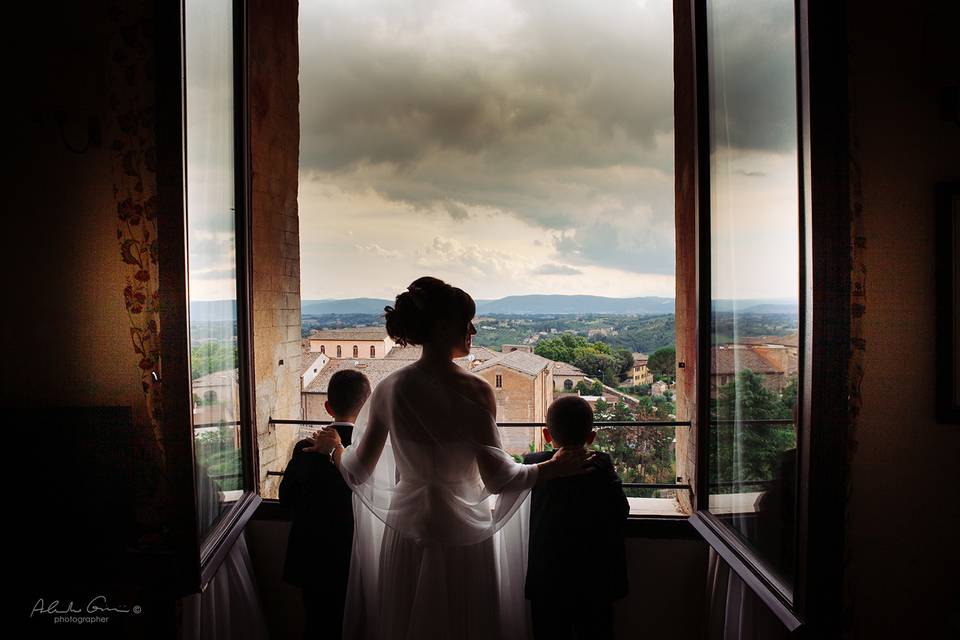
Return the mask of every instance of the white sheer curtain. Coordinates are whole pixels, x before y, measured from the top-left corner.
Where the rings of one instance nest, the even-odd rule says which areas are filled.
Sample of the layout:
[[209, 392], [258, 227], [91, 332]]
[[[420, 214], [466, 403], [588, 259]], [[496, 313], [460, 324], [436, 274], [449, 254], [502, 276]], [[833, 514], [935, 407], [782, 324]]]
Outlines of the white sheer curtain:
[[180, 638], [184, 640], [263, 640], [268, 637], [266, 624], [256, 589], [251, 560], [243, 532], [238, 538], [222, 565], [203, 591], [182, 599]]
[[357, 422], [353, 446], [343, 453], [342, 475], [355, 492], [355, 536], [344, 628], [344, 638], [529, 638], [523, 584], [526, 568], [529, 492], [537, 477], [537, 468], [517, 463], [502, 450], [494, 417], [477, 401], [415, 367], [407, 367], [381, 381]]
[[773, 640], [786, 639], [788, 635], [785, 629], [745, 583], [723, 560], [711, 547], [709, 551], [708, 578], [708, 640]]

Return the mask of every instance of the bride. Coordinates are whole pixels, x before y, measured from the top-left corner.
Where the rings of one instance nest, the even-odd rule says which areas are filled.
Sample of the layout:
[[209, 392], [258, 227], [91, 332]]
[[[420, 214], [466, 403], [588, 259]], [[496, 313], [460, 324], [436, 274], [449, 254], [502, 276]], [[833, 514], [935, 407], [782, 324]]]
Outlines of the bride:
[[518, 464], [502, 449], [495, 419], [496, 401], [490, 385], [452, 361], [470, 354], [475, 304], [468, 294], [435, 278], [421, 277], [395, 298], [395, 307], [385, 307], [387, 333], [400, 345], [422, 345], [422, 358], [382, 379], [358, 420], [354, 446], [344, 449], [335, 430], [325, 428], [315, 434], [313, 449], [331, 454], [347, 483], [353, 488], [356, 526], [344, 629], [344, 638], [397, 639], [480, 639], [524, 637], [526, 626], [523, 593], [526, 547], [523, 518], [513, 517], [535, 484], [560, 476], [584, 473], [586, 451], [561, 449], [551, 460], [535, 465]]

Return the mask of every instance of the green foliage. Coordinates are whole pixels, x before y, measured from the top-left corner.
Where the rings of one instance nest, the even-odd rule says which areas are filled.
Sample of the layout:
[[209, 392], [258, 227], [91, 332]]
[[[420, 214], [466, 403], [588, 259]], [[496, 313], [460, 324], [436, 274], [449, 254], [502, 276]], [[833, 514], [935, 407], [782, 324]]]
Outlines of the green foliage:
[[534, 353], [552, 360], [566, 362], [575, 366], [590, 376], [600, 378], [604, 384], [615, 385], [632, 367], [632, 355], [630, 351], [620, 348], [613, 348], [604, 342], [587, 340], [583, 335], [563, 334], [541, 340], [535, 346]]
[[664, 379], [669, 382], [675, 378], [676, 372], [676, 352], [674, 346], [668, 346], [657, 350], [649, 356], [648, 363], [648, 369], [656, 376], [662, 376], [658, 379]]
[[595, 381], [591, 384], [581, 379], [573, 389], [581, 395], [597, 396], [602, 395], [604, 389], [603, 384], [599, 381]]
[[[771, 480], [775, 478], [783, 452], [796, 446], [796, 434], [792, 424], [757, 424], [749, 421], [790, 420], [797, 397], [798, 382], [793, 376], [780, 394], [764, 387], [764, 377], [749, 370], [741, 370], [730, 383], [719, 388], [711, 411], [717, 422], [710, 428], [710, 480], [717, 483]], [[719, 491], [755, 491], [757, 486], [741, 485], [729, 489], [723, 488]]]
[[[675, 480], [675, 453], [673, 445], [675, 427], [602, 427], [597, 428], [597, 435], [592, 448], [609, 454], [622, 481], [630, 483], [669, 483]], [[624, 421], [656, 419], [656, 412], [652, 398], [644, 397], [637, 408], [633, 409], [621, 399], [612, 405], [602, 400], [596, 402], [595, 415], [596, 421]], [[646, 489], [636, 491], [637, 496], [655, 496], [658, 490]]]
[[241, 489], [241, 469], [240, 455], [234, 444], [235, 432], [235, 427], [223, 426], [214, 431], [207, 431], [197, 434], [195, 438], [195, 447], [197, 463], [210, 477], [220, 490], [225, 491]]
[[191, 351], [191, 371], [193, 379], [217, 372], [236, 368], [238, 364], [238, 351], [236, 343], [232, 341], [209, 340], [194, 346]]
[[713, 335], [714, 344], [722, 344], [734, 341], [733, 337], [758, 336], [785, 336], [798, 331], [798, 317], [796, 313], [791, 314], [726, 312], [720, 312], [714, 311], [712, 315]]

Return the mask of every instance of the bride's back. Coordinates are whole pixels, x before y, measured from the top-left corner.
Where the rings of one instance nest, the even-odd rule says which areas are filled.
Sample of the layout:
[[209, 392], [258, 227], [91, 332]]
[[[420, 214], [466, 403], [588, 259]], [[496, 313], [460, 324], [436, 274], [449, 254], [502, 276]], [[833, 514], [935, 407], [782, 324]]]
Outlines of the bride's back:
[[414, 364], [397, 371], [382, 382], [383, 393], [378, 395], [378, 410], [386, 417], [401, 479], [450, 483], [479, 481], [476, 458], [478, 446], [496, 446], [491, 429], [493, 418], [483, 403], [482, 388], [483, 380], [464, 371], [440, 371]]

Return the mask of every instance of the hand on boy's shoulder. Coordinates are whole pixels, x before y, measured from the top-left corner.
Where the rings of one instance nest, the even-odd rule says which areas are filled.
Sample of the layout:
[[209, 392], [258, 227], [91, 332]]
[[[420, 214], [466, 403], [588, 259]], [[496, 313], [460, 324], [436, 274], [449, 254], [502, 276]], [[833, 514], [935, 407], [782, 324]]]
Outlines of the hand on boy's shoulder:
[[550, 450], [546, 451], [531, 452], [523, 455], [523, 464], [537, 464], [550, 459], [556, 451]]

